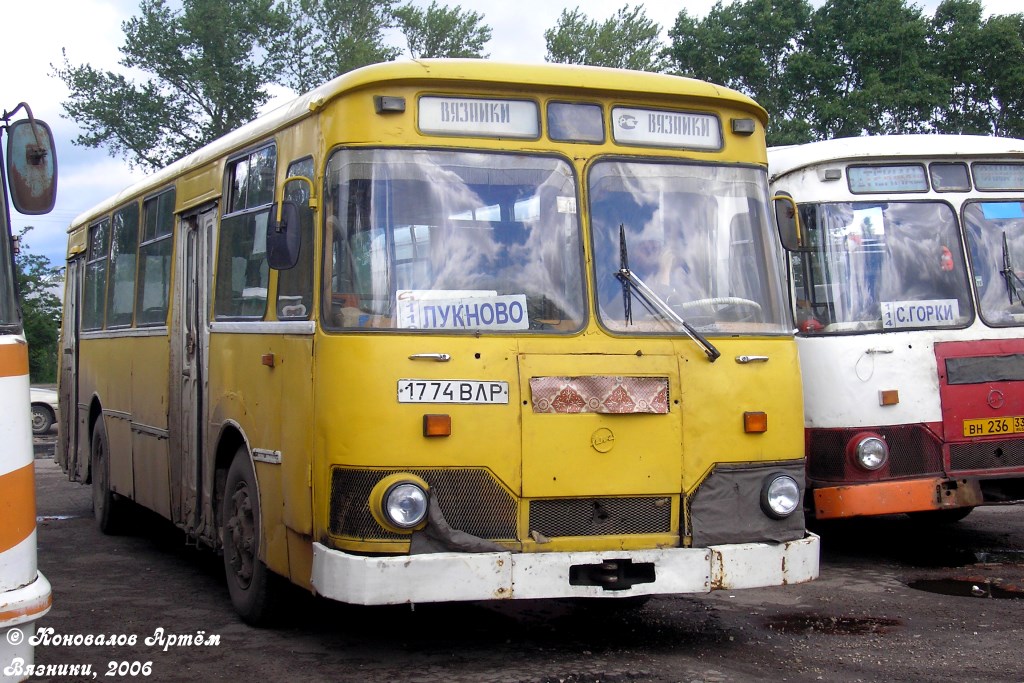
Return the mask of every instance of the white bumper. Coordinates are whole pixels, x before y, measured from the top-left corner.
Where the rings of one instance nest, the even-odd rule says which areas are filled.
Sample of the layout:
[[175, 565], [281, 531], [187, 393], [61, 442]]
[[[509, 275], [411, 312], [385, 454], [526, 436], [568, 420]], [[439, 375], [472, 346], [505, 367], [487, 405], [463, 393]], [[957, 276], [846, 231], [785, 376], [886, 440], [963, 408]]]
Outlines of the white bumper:
[[[444, 553], [389, 557], [368, 557], [351, 555], [314, 542], [312, 583], [318, 595], [348, 603], [366, 605], [510, 599], [620, 597], [656, 594], [708, 593], [713, 590], [727, 590], [803, 583], [819, 576], [819, 537], [810, 533], [805, 539], [779, 544], [756, 543], [713, 546], [706, 548], [680, 548], [626, 551], [542, 553]], [[593, 565], [612, 560], [630, 560], [634, 563], [651, 563], [654, 567], [654, 581], [623, 590], [605, 590], [598, 586], [569, 585], [570, 568], [575, 565]]]
[[[27, 585], [17, 589], [0, 593], [0, 681], [4, 682], [25, 680], [25, 676], [17, 672], [34, 661], [33, 647], [28, 640], [35, 634], [34, 622], [45, 615], [50, 609], [52, 597], [50, 584], [43, 574], [37, 572], [36, 579]], [[15, 666], [17, 660], [21, 660], [21, 667]]]

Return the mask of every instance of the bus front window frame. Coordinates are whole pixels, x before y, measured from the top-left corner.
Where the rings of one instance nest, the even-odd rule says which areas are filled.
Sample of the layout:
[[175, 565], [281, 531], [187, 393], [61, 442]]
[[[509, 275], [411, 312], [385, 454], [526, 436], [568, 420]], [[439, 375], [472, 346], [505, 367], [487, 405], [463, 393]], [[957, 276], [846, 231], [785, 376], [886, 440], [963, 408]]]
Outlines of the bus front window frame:
[[1024, 290], [1020, 283], [1024, 275], [1024, 201], [1009, 199], [978, 199], [964, 203], [963, 209], [964, 230], [968, 244], [981, 320], [990, 327], [1019, 327], [1024, 325], [1024, 304], [1021, 300]]
[[[811, 249], [804, 254], [792, 254], [798, 327], [802, 332], [817, 334], [843, 334], [904, 329], [958, 329], [971, 325], [974, 314], [956, 213], [948, 202], [936, 200], [865, 200], [800, 204], [800, 215]], [[929, 306], [945, 311], [930, 318], [926, 314]]]
[[421, 333], [575, 333], [586, 323], [582, 231], [576, 207], [577, 181], [571, 163], [558, 155], [497, 153], [473, 150], [339, 148], [330, 155], [325, 176], [325, 242], [323, 324], [327, 330], [386, 330]]
[[619, 231], [623, 230], [629, 269], [648, 285], [660, 299], [693, 328], [709, 336], [727, 334], [782, 335], [793, 331], [780, 269], [781, 255], [769, 216], [767, 179], [763, 169], [752, 166], [702, 163], [689, 161], [607, 158], [594, 164], [587, 177], [591, 218], [598, 319], [605, 328], [616, 334], [681, 334], [678, 325], [630, 298], [617, 275], [623, 259]]

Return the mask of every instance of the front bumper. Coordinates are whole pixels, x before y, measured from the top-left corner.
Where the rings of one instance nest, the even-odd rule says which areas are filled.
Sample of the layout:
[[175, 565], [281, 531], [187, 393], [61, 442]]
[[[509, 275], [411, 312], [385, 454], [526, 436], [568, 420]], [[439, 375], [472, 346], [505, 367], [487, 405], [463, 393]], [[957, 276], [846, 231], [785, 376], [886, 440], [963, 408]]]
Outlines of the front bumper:
[[983, 495], [978, 480], [954, 480], [943, 478], [928, 477], [916, 479], [874, 482], [819, 488], [813, 490], [814, 517], [819, 520], [862, 516], [895, 514], [975, 506], [983, 503]]
[[[819, 576], [819, 538], [809, 532], [803, 539], [781, 543], [742, 543], [710, 546], [706, 548], [677, 548], [629, 551], [528, 553], [497, 552], [485, 553], [441, 553], [386, 557], [355, 556], [314, 542], [312, 585], [319, 595], [342, 602], [365, 605], [516, 599], [565, 598], [619, 598], [642, 595], [694, 593], [804, 583]], [[572, 568], [625, 560], [653, 565], [653, 580], [622, 590], [611, 590], [592, 585], [571, 585]]]

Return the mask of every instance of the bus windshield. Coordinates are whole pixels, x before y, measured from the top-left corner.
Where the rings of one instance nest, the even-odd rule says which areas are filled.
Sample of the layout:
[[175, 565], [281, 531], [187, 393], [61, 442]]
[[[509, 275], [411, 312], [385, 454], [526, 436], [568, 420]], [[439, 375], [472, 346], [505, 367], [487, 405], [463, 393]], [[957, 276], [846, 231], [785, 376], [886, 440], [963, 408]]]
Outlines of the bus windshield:
[[677, 334], [679, 328], [655, 307], [646, 305], [624, 288], [619, 273], [624, 264], [668, 307], [696, 329], [709, 334], [722, 333], [772, 334], [787, 333], [791, 328], [776, 264], [780, 259], [765, 213], [767, 185], [763, 169], [705, 164], [606, 161], [595, 164], [588, 180], [593, 231], [598, 308], [602, 325], [615, 332]]
[[1019, 326], [1024, 324], [1024, 306], [1021, 298], [1024, 294], [1024, 205], [1021, 201], [978, 201], [965, 204], [964, 219], [968, 244], [972, 260], [982, 319], [990, 326]]
[[336, 151], [328, 163], [326, 177], [328, 256], [324, 324], [327, 329], [372, 328], [437, 331], [577, 331], [585, 321], [581, 246], [574, 175], [566, 161], [550, 157], [472, 152], [375, 149]]
[[[947, 202], [865, 202], [800, 205], [800, 220], [813, 251], [793, 254], [797, 312], [802, 328], [826, 333], [913, 328], [947, 328], [968, 325], [972, 315], [966, 269], [962, 259], [956, 214]], [[809, 269], [800, 261], [808, 259]]]

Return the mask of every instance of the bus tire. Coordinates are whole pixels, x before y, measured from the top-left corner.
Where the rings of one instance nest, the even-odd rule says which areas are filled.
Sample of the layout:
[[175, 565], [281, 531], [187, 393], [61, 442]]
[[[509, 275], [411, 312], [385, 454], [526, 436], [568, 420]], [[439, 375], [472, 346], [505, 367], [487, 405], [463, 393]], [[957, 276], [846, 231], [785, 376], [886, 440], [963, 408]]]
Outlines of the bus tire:
[[110, 489], [110, 450], [102, 417], [96, 423], [91, 440], [90, 457], [93, 513], [99, 529], [103, 534], [112, 535], [120, 533], [124, 525], [124, 501]]
[[278, 611], [279, 580], [260, 559], [261, 530], [260, 525], [260, 504], [255, 475], [247, 450], [243, 445], [236, 453], [227, 472], [221, 506], [223, 557], [227, 584], [233, 607], [245, 622], [254, 626], [265, 626], [273, 623]]

